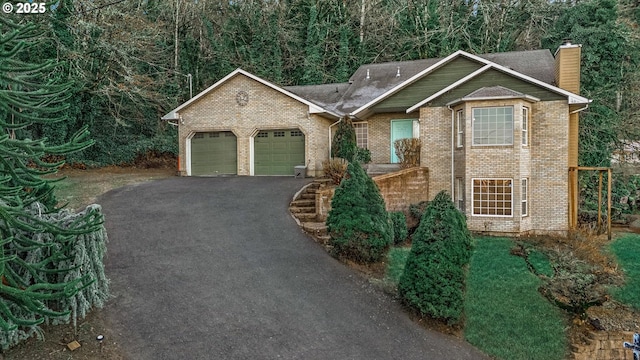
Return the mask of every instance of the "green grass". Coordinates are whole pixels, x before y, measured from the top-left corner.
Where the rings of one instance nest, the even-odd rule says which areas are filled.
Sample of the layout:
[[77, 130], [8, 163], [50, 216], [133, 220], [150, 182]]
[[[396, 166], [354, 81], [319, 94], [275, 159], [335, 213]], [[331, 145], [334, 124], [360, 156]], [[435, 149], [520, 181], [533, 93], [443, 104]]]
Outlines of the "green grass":
[[405, 265], [406, 261], [411, 249], [410, 247], [392, 247], [389, 251], [387, 257], [387, 268], [385, 278], [385, 280], [391, 283], [396, 287], [404, 270]]
[[612, 294], [616, 300], [631, 306], [636, 309], [640, 309], [640, 236], [629, 234], [613, 242], [610, 246], [625, 274], [625, 285], [619, 288], [612, 290]]
[[[519, 359], [536, 360], [564, 359], [569, 350], [564, 329], [567, 324], [563, 312], [551, 304], [536, 291], [542, 282], [527, 269], [524, 259], [510, 254], [510, 250], [514, 243], [508, 239], [494, 238], [478, 238], [471, 262], [467, 282], [467, 292], [465, 302], [465, 314], [466, 320], [464, 332], [466, 340], [487, 354], [500, 359], [515, 360]], [[403, 272], [405, 263], [410, 251], [409, 247], [395, 247], [390, 249], [387, 259], [386, 283], [396, 286]], [[547, 255], [536, 250], [532, 250], [528, 258], [538, 272], [549, 275], [553, 274]]]
[[[467, 292], [465, 302], [466, 323], [464, 331], [466, 340], [491, 356], [501, 359], [525, 359], [529, 360], [540, 359], [563, 359], [567, 353], [568, 347], [564, 329], [566, 322], [562, 312], [551, 304], [538, 293], [537, 289], [541, 281], [528, 270], [522, 258], [510, 255], [509, 251], [513, 244], [510, 240], [497, 238], [479, 238], [476, 243], [476, 248], [472, 257], [467, 282]], [[540, 257], [539, 262], [545, 263]]]

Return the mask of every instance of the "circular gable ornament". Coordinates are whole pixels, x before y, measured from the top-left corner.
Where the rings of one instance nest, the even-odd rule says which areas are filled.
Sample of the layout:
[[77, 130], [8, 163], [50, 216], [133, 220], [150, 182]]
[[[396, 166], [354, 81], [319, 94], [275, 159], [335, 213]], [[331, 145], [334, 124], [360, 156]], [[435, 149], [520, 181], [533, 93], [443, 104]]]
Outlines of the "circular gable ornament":
[[249, 100], [249, 94], [245, 91], [239, 91], [236, 95], [236, 103], [237, 101], [238, 105], [243, 106], [247, 105], [247, 104]]

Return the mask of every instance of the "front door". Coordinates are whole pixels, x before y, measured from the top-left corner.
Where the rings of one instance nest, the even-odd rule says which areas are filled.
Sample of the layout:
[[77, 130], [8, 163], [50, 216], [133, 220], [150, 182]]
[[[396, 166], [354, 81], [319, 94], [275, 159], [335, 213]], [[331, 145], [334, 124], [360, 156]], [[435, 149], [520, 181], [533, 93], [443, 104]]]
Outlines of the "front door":
[[413, 120], [391, 120], [391, 144], [390, 148], [391, 156], [391, 163], [398, 163], [399, 160], [396, 154], [394, 144], [396, 140], [406, 138], [413, 138]]

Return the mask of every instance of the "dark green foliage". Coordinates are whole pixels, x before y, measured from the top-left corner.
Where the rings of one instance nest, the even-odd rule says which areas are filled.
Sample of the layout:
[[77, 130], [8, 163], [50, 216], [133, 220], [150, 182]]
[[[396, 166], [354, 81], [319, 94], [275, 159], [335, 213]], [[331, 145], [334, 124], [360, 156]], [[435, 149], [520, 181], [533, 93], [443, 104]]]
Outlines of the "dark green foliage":
[[3, 18], [0, 23], [0, 83], [0, 134], [0, 184], [0, 313], [0, 346], [5, 348], [37, 332], [37, 325], [48, 319], [56, 318], [75, 319], [94, 306], [100, 306], [106, 299], [106, 284], [102, 264], [105, 236], [102, 215], [98, 209], [92, 209], [77, 215], [55, 208], [56, 201], [52, 182], [41, 178], [46, 174], [54, 173], [63, 162], [48, 163], [41, 160], [46, 155], [62, 156], [91, 146], [86, 126], [71, 136], [68, 142], [54, 145], [26, 136], [34, 125], [60, 124], [64, 120], [72, 84], [61, 81], [56, 71], [58, 67], [54, 61], [35, 63], [23, 61], [24, 52], [37, 46], [41, 34], [33, 24], [17, 25]]
[[409, 212], [412, 217], [417, 219], [419, 221], [422, 217], [429, 204], [429, 201], [420, 201], [422, 202], [410, 204], [409, 208]]
[[371, 162], [371, 153], [369, 149], [361, 148], [357, 148], [355, 156], [355, 160], [360, 162], [363, 164], [367, 164]]
[[390, 212], [389, 215], [391, 219], [393, 226], [394, 240], [394, 244], [399, 244], [407, 240], [408, 232], [406, 217], [403, 212]]
[[363, 263], [367, 263], [379, 261], [393, 240], [393, 228], [382, 197], [376, 184], [365, 172], [359, 162], [349, 163], [347, 170], [348, 175], [336, 190], [332, 200], [332, 208], [328, 215], [326, 223], [331, 237], [330, 244], [334, 247], [335, 255]]
[[465, 270], [470, 259], [473, 243], [463, 214], [456, 209], [448, 194], [443, 191], [438, 194], [428, 206], [412, 239], [412, 248], [405, 269], [398, 286], [399, 294], [405, 303], [416, 309], [422, 314], [453, 323], [457, 322], [462, 315], [465, 283]]
[[345, 159], [350, 162], [354, 161], [354, 158], [357, 152], [358, 148], [357, 146], [355, 130], [351, 121], [349, 118], [343, 118], [338, 125], [333, 137], [331, 152], [332, 157], [336, 157]]

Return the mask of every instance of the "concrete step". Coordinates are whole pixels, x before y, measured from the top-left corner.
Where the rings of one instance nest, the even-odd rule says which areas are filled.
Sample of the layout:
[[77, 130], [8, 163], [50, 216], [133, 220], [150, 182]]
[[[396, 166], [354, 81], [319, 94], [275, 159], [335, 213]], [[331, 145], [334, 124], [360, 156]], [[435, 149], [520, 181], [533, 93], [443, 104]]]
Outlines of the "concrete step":
[[325, 223], [323, 222], [316, 222], [311, 221], [307, 222], [303, 222], [302, 225], [303, 230], [304, 230], [317, 236], [326, 236], [327, 234], [327, 228]]
[[315, 209], [315, 199], [299, 199], [291, 202], [290, 207], [312, 207], [312, 205]]
[[305, 223], [303, 222], [315, 221], [317, 216], [314, 211], [314, 213], [294, 213], [294, 216], [302, 222]]
[[315, 202], [315, 191], [313, 192], [307, 192], [301, 193], [297, 200], [314, 200]]
[[289, 208], [289, 211], [294, 214], [301, 213], [314, 213], [315, 215], [315, 206], [309, 207], [305, 207], [293, 206]]
[[321, 235], [316, 237], [318, 241], [318, 242], [324, 245], [330, 244], [329, 243], [331, 239], [331, 236], [327, 235]]

